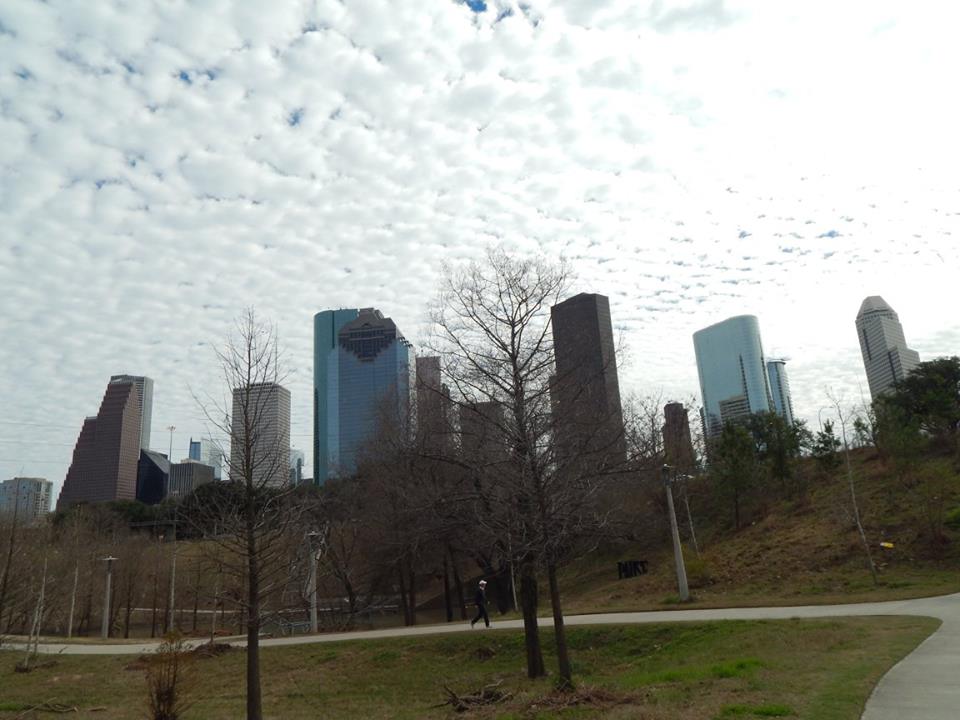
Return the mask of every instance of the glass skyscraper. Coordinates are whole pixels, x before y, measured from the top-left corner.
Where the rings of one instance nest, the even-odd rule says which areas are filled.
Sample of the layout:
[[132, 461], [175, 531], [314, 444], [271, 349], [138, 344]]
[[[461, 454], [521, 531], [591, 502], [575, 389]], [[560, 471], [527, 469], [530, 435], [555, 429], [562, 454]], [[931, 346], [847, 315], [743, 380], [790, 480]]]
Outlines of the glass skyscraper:
[[768, 378], [773, 402], [773, 410], [784, 418], [788, 425], [795, 424], [789, 383], [785, 367], [786, 359], [773, 359], [766, 362]]
[[694, 333], [693, 337], [703, 404], [702, 417], [705, 433], [710, 437], [718, 435], [725, 423], [742, 420], [751, 414], [772, 411], [774, 407], [760, 335], [758, 321], [755, 316], [745, 315], [730, 318]]
[[322, 485], [330, 475], [331, 447], [338, 447], [339, 428], [338, 373], [337, 339], [340, 329], [346, 324], [357, 318], [359, 313], [358, 309], [339, 309], [319, 312], [314, 317], [314, 368], [313, 483]]
[[350, 475], [355, 472], [361, 452], [372, 439], [381, 421], [385, 419], [396, 420], [405, 431], [409, 419], [414, 366], [412, 349], [393, 321], [374, 308], [356, 310], [325, 311], [315, 315], [315, 414], [314, 435], [315, 463], [314, 483], [323, 484], [330, 477]]

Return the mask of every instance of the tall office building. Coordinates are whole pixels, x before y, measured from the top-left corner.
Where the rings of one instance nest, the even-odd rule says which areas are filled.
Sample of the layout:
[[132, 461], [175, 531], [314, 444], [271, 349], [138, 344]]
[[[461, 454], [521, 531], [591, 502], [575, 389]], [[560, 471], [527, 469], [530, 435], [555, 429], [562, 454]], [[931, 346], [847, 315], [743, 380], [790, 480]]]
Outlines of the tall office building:
[[305, 461], [305, 456], [302, 450], [296, 449], [291, 449], [289, 460], [289, 484], [292, 486], [300, 486], [303, 482], [303, 468]]
[[689, 423], [688, 411], [681, 403], [674, 402], [664, 405], [664, 425], [662, 429], [665, 463], [674, 468], [680, 473], [690, 474], [695, 468], [696, 460]]
[[871, 397], [875, 399], [892, 387], [895, 383], [904, 379], [920, 362], [919, 354], [907, 347], [902, 326], [896, 312], [879, 296], [868, 296], [862, 303], [856, 319], [856, 326], [868, 381]]
[[766, 362], [767, 373], [773, 407], [773, 411], [782, 416], [788, 425], [794, 425], [794, 415], [789, 383], [785, 367], [786, 359], [773, 359]]
[[111, 376], [110, 382], [124, 383], [132, 382], [135, 386], [141, 410], [139, 445], [141, 449], [149, 449], [151, 437], [152, 407], [152, 400], [154, 384], [152, 379], [144, 376], [137, 376], [123, 374]]
[[442, 382], [440, 357], [416, 357], [416, 428], [418, 441], [428, 452], [439, 453], [452, 448], [451, 417], [451, 403], [449, 389]]
[[707, 437], [717, 436], [727, 422], [742, 422], [751, 414], [773, 411], [773, 403], [757, 318], [751, 315], [733, 317], [695, 332], [693, 337], [703, 404], [701, 420]]
[[551, 403], [558, 423], [559, 446], [577, 454], [602, 455], [607, 466], [622, 465], [626, 456], [624, 430], [611, 317], [608, 298], [598, 294], [581, 293], [551, 307], [551, 315], [556, 371], [551, 381]]
[[[233, 389], [233, 410], [231, 426], [231, 451], [230, 469], [231, 481], [243, 482], [248, 471], [252, 474], [252, 480], [255, 486], [283, 486], [289, 481], [289, 462], [291, 415], [291, 396], [289, 391], [278, 384], [267, 382], [254, 384]], [[251, 449], [250, 468], [246, 467], [245, 449], [249, 441]], [[249, 437], [245, 428], [249, 428]]]
[[[406, 432], [411, 410], [412, 375], [414, 368], [412, 348], [392, 320], [373, 307], [357, 310], [328, 311], [315, 316], [315, 423], [314, 433], [316, 454], [314, 483], [324, 484], [329, 478], [353, 474], [364, 450], [369, 446], [382, 422], [396, 422], [401, 432]], [[335, 344], [330, 347], [330, 336], [335, 332]]]
[[132, 500], [136, 497], [137, 477], [142, 431], [142, 417], [137, 387], [133, 381], [112, 379], [107, 386], [98, 414], [85, 420], [76, 444], [71, 462], [57, 504], [58, 511], [78, 502], [100, 502], [123, 499]]
[[0, 516], [6, 515], [11, 517], [15, 514], [19, 522], [23, 524], [31, 524], [37, 521], [50, 512], [52, 493], [52, 482], [43, 478], [16, 477], [0, 483]]
[[318, 312], [314, 317], [314, 385], [313, 460], [314, 464], [313, 483], [322, 485], [331, 474], [331, 452], [335, 457], [339, 442], [339, 382], [338, 335], [342, 327], [358, 317], [359, 311], [355, 309], [341, 309]]

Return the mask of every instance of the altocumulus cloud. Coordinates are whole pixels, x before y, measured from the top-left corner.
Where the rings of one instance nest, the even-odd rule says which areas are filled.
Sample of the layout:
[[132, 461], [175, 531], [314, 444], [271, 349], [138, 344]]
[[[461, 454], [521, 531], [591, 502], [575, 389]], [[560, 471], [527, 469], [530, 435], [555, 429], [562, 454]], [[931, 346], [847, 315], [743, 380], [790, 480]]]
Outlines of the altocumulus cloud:
[[862, 376], [851, 322], [863, 295], [883, 293], [901, 314], [910, 342], [930, 355], [957, 351], [960, 326], [941, 299], [959, 267], [950, 234], [958, 231], [956, 113], [947, 91], [957, 61], [950, 7], [875, 3], [855, 9], [814, 2], [791, 15], [764, 2], [591, 0], [398, 3], [374, 0], [300, 2], [88, 3], [7, 1], [0, 6], [0, 389], [0, 478], [22, 473], [62, 480], [82, 419], [95, 411], [110, 373], [144, 373], [156, 379], [153, 446], [166, 451], [172, 424], [175, 459], [205, 427], [191, 394], [223, 396], [210, 351], [246, 304], [275, 321], [288, 351], [295, 445], [310, 451], [311, 315], [324, 307], [375, 305], [391, 315], [413, 341], [421, 331], [440, 263], [475, 258], [486, 242], [569, 257], [579, 272], [578, 289], [607, 293], [630, 351], [622, 382], [626, 389], [686, 396], [697, 389], [690, 333], [738, 312], [759, 314], [768, 352], [790, 355], [796, 406], [810, 419], [822, 404], [824, 383], [855, 397]]

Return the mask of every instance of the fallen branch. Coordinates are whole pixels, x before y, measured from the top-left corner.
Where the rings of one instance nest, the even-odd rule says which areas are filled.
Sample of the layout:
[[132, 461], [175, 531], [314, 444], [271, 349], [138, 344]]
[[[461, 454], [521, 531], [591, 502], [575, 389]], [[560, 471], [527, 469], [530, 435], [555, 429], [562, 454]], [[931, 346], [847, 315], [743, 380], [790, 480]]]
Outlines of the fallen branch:
[[59, 703], [48, 702], [44, 702], [39, 704], [31, 706], [15, 717], [15, 720], [20, 720], [27, 717], [30, 713], [41, 712], [46, 712], [58, 714], [64, 714], [74, 712], [79, 712], [79, 708], [75, 706], [70, 706]]
[[465, 712], [477, 707], [495, 704], [508, 700], [512, 695], [499, 689], [503, 682], [502, 680], [469, 694], [459, 695], [446, 685], [442, 686], [448, 696], [445, 702], [432, 706], [437, 708], [449, 705], [457, 712]]

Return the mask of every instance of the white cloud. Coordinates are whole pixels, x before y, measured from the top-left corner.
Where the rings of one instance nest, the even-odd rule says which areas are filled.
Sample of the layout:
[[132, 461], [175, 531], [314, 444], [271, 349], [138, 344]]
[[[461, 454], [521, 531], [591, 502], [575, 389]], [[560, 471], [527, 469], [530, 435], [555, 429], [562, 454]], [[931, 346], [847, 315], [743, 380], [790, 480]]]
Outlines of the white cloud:
[[958, 11], [939, 3], [811, 3], [789, 10], [765, 2], [490, 1], [482, 14], [459, 3], [396, 4], [378, 0], [260, 5], [219, 0], [192, 4], [12, 2], [0, 7], [0, 406], [0, 478], [23, 472], [62, 480], [83, 417], [96, 411], [110, 373], [146, 373], [156, 380], [153, 445], [165, 451], [172, 423], [176, 458], [203, 429], [188, 387], [221, 395], [209, 344], [221, 341], [233, 317], [249, 303], [279, 324], [293, 371], [294, 442], [310, 454], [311, 314], [326, 307], [375, 305], [394, 318], [412, 340], [420, 333], [440, 262], [475, 257], [484, 243], [499, 240], [574, 260], [581, 289], [607, 293], [632, 352], [621, 386], [685, 396], [697, 390], [691, 332], [732, 314], [757, 313], [768, 351], [789, 356], [795, 404], [813, 422], [829, 384], [855, 398], [863, 378], [852, 322], [863, 295], [882, 293], [901, 315], [909, 342], [925, 356], [960, 352], [960, 326], [948, 297], [959, 268], [958, 117], [952, 91], [959, 50], [951, 35]]

